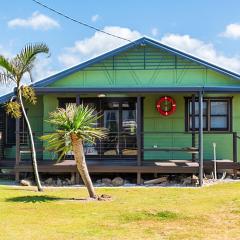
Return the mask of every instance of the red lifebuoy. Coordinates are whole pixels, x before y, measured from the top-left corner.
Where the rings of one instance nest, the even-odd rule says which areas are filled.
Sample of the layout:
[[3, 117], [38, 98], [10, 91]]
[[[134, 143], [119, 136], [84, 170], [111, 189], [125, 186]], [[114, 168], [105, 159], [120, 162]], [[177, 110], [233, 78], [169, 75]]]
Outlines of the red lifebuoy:
[[168, 116], [172, 114], [176, 111], [176, 103], [174, 99], [168, 96], [163, 96], [165, 97], [161, 97], [157, 102], [156, 106], [157, 110], [160, 114], [164, 116]]

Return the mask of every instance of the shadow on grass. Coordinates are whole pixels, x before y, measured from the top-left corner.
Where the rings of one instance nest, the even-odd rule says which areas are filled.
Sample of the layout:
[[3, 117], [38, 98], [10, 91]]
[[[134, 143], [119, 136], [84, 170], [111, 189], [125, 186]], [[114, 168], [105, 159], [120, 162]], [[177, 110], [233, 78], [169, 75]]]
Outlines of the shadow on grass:
[[45, 202], [49, 202], [63, 200], [67, 200], [63, 198], [54, 197], [43, 195], [41, 196], [27, 196], [15, 197], [6, 199], [7, 202], [19, 202], [28, 203]]
[[15, 187], [17, 188], [14, 187], [10, 187], [12, 188], [3, 188], [0, 190], [7, 191], [26, 191], [33, 192], [37, 192], [37, 189], [26, 189]]
[[41, 195], [43, 196], [25, 196], [9, 198], [6, 199], [6, 202], [17, 202], [30, 203], [45, 202], [62, 201], [69, 201], [84, 202], [93, 201], [96, 199], [84, 198], [67, 198], [53, 197], [45, 195]]

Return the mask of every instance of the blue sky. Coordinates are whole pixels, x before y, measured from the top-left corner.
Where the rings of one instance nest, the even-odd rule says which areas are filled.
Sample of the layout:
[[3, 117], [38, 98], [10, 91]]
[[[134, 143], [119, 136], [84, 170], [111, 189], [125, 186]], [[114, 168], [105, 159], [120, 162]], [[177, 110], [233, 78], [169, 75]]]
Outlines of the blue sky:
[[[103, 0], [99, 1], [95, 0], [82, 1], [70, 0], [40, 0], [46, 4], [75, 18], [110, 32], [132, 40], [145, 35], [216, 64], [240, 73], [240, 1], [234, 0], [225, 1], [209, 0], [194, 1], [190, 0], [151, 0], [147, 1], [133, 0], [129, 1], [125, 0], [117, 1]], [[30, 0], [1, 1], [0, 16], [0, 54], [10, 57], [20, 50], [24, 44], [31, 42], [46, 42], [50, 48], [51, 55], [48, 59], [41, 57], [36, 66], [34, 73], [35, 81], [102, 53], [125, 43], [126, 42], [98, 33], [61, 17], [37, 5]], [[3, 87], [0, 94], [7, 90]]]

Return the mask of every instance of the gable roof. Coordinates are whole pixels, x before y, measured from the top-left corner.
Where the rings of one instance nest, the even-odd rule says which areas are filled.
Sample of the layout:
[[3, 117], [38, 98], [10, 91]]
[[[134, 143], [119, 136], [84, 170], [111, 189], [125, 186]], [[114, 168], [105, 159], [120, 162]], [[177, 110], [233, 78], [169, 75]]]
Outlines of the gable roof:
[[[31, 84], [34, 87], [45, 87], [51, 84], [60, 79], [70, 75], [79, 71], [94, 64], [98, 63], [110, 57], [116, 56], [118, 54], [137, 46], [145, 45], [149, 45], [159, 49], [164, 50], [174, 55], [179, 56], [199, 64], [220, 73], [230, 77], [237, 80], [240, 80], [240, 74], [233, 72], [213, 64], [206, 61], [184, 52], [166, 45], [147, 37], [143, 37], [132, 42], [120, 47], [105, 53], [101, 55], [82, 63], [67, 69], [48, 77], [35, 83]], [[13, 96], [13, 93], [11, 93], [0, 97], [0, 103], [5, 101]]]
[[142, 38], [110, 51], [103, 54], [99, 56], [82, 63], [65, 70], [53, 75], [33, 84], [32, 86], [35, 87], [44, 87], [62, 78], [79, 71], [94, 64], [98, 63], [110, 57], [115, 56], [120, 53], [130, 49], [137, 46], [146, 44], [171, 53], [175, 55], [179, 56], [192, 61], [213, 70], [233, 78], [236, 79], [240, 80], [240, 74], [238, 74], [218, 66], [191, 55], [176, 49], [168, 46], [157, 41], [146, 37], [142, 37]]

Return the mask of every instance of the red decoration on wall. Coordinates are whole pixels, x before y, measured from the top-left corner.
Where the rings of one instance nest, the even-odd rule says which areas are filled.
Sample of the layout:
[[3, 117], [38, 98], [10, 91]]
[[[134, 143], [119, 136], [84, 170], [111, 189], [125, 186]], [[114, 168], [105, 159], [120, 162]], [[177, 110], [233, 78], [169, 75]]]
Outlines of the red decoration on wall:
[[176, 111], [176, 103], [174, 99], [168, 96], [163, 96], [165, 97], [161, 97], [157, 102], [156, 106], [157, 110], [160, 114], [164, 116], [168, 116], [172, 114]]

